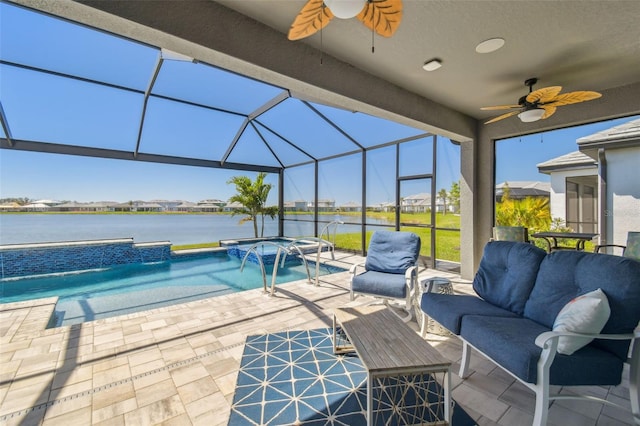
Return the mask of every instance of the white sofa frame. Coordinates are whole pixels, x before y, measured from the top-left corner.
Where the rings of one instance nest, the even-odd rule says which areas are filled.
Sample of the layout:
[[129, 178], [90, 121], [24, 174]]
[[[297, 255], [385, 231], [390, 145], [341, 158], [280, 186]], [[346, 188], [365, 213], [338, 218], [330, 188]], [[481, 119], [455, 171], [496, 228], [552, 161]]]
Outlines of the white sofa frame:
[[631, 340], [629, 355], [625, 362], [630, 365], [629, 374], [629, 384], [631, 411], [635, 424], [640, 426], [640, 395], [639, 391], [640, 379], [640, 323], [633, 334], [583, 334], [567, 332], [556, 332], [552, 331], [541, 333], [536, 339], [535, 344], [543, 349], [537, 364], [537, 383], [533, 384], [524, 381], [503, 367], [497, 362], [476, 348], [460, 336], [458, 336], [463, 342], [463, 352], [459, 374], [460, 378], [468, 378], [471, 351], [471, 347], [493, 362], [520, 382], [532, 390], [536, 395], [534, 418], [532, 426], [543, 426], [547, 424], [549, 405], [551, 400], [573, 399], [594, 401], [624, 409], [628, 409], [610, 401], [590, 395], [563, 395], [550, 393], [550, 368], [557, 352], [558, 339], [562, 336], [571, 336], [615, 340]]

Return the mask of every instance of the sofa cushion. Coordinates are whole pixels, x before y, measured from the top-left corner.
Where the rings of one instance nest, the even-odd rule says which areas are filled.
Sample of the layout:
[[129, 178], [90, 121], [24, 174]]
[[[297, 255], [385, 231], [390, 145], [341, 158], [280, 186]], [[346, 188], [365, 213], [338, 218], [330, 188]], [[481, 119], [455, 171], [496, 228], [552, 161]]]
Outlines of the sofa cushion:
[[[533, 289], [525, 307], [524, 316], [550, 328], [561, 309], [572, 299], [579, 295], [601, 288], [607, 297], [611, 312], [609, 319], [602, 330], [603, 334], [631, 334], [640, 320], [640, 262], [619, 256], [573, 251], [556, 251], [546, 256], [542, 263]], [[596, 340], [589, 346], [596, 346], [613, 352], [622, 359], [626, 358], [629, 341]]]
[[420, 239], [416, 234], [409, 232], [381, 231], [375, 231], [372, 236], [369, 244], [365, 266], [365, 270], [397, 274], [404, 274], [407, 269], [416, 264], [420, 250]]
[[368, 271], [354, 276], [352, 280], [352, 291], [376, 295], [384, 297], [395, 298], [405, 298], [407, 286], [404, 274], [391, 274], [374, 271]]
[[[564, 332], [562, 331], [589, 334], [599, 334], [609, 318], [610, 314], [610, 308], [606, 296], [601, 289], [598, 289], [577, 297], [568, 302], [561, 310], [555, 320], [553, 326], [553, 331]], [[562, 354], [569, 355], [588, 344], [593, 340], [592, 338], [571, 336], [563, 336], [558, 339], [557, 351]]]
[[421, 310], [444, 327], [453, 333], [459, 335], [460, 331], [461, 320], [464, 315], [482, 315], [500, 317], [518, 317], [514, 313], [491, 304], [476, 296], [470, 295], [456, 295], [433, 293], [423, 293], [421, 301]]
[[[461, 337], [507, 370], [526, 382], [534, 384], [537, 380], [537, 365], [542, 349], [535, 344], [536, 337], [549, 329], [533, 321], [523, 318], [511, 318], [474, 315], [467, 315], [462, 318], [461, 327]], [[557, 354], [550, 369], [550, 385], [618, 385], [621, 381], [622, 371], [624, 362], [615, 355], [596, 347], [592, 344], [580, 349], [570, 356]]]
[[525, 243], [502, 241], [494, 241], [486, 244], [483, 256], [473, 282], [473, 288], [480, 297], [496, 306], [506, 309], [517, 314], [522, 315], [527, 300], [535, 282], [539, 266], [547, 253], [531, 244]]

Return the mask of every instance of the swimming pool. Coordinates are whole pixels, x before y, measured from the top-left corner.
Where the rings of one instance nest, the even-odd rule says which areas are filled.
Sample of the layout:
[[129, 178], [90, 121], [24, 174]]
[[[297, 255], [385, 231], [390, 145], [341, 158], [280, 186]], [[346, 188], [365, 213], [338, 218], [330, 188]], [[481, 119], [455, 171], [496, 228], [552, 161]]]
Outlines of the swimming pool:
[[[2, 303], [14, 302], [55, 296], [59, 297], [50, 327], [68, 325], [125, 314], [262, 287], [263, 283], [260, 266], [248, 263], [240, 273], [241, 259], [230, 256], [225, 252], [218, 252], [188, 256], [159, 263], [122, 265], [100, 270], [49, 275], [44, 277], [34, 277], [0, 280], [0, 293]], [[306, 269], [302, 261], [289, 258], [284, 268], [278, 268], [276, 284], [308, 278]], [[320, 275], [344, 271], [344, 269], [321, 264]], [[270, 282], [273, 265], [264, 265]], [[310, 262], [309, 267], [315, 268], [315, 264]]]

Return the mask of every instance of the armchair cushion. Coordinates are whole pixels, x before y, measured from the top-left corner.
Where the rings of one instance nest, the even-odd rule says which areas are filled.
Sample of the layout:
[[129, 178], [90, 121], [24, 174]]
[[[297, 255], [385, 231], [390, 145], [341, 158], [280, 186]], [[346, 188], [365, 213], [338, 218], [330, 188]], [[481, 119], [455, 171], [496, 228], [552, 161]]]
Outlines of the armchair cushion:
[[524, 312], [525, 305], [534, 285], [539, 266], [547, 253], [543, 250], [538, 248], [531, 244], [502, 241], [494, 241], [486, 244], [479, 268], [473, 282], [473, 288], [480, 297], [492, 304], [520, 315]]
[[372, 236], [369, 244], [365, 266], [365, 270], [393, 274], [404, 274], [407, 269], [416, 264], [420, 250], [420, 239], [416, 234], [408, 232], [380, 231], [375, 231]]
[[[496, 317], [476, 315], [465, 315], [462, 319], [461, 336], [478, 350], [486, 354], [490, 354], [493, 360], [527, 383], [537, 383], [537, 363], [542, 351], [535, 343], [536, 336], [549, 330], [547, 327], [522, 317], [514, 318]], [[572, 356], [557, 354], [550, 370], [550, 385], [618, 385], [621, 381], [623, 360], [611, 353], [590, 345], [576, 351]]]
[[398, 298], [405, 298], [407, 289], [406, 281], [404, 273], [400, 274], [394, 274], [375, 271], [366, 271], [366, 272], [353, 276], [351, 285], [354, 292], [374, 294], [381, 297]]

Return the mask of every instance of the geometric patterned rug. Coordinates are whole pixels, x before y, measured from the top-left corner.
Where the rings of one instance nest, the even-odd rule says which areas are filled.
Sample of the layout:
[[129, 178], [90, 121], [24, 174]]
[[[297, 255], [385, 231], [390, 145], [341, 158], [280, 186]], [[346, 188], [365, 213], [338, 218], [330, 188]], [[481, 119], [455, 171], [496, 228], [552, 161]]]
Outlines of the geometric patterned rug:
[[[293, 331], [251, 336], [247, 337], [237, 381], [228, 425], [234, 426], [247, 425], [333, 425], [350, 426], [366, 424], [366, 371], [356, 354], [334, 355], [331, 328]], [[471, 426], [476, 424], [472, 418], [454, 402], [452, 417], [452, 426]], [[438, 389], [426, 389], [421, 396], [428, 399], [432, 393], [437, 394]], [[387, 418], [382, 424], [400, 424]], [[410, 423], [426, 423], [429, 419], [424, 420]]]

